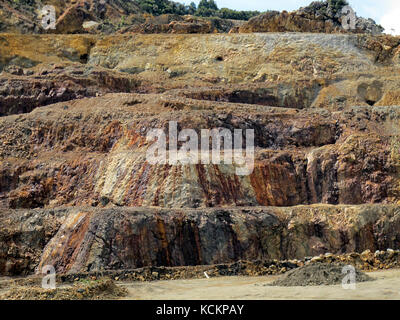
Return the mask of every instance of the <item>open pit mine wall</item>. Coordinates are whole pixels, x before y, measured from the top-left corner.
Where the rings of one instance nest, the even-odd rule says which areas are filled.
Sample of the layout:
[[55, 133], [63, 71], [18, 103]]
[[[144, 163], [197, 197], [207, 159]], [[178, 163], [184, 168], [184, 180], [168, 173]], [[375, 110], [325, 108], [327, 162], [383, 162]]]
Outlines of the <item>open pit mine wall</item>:
[[3, 210], [0, 219], [3, 227], [0, 236], [0, 273], [4, 275], [28, 274], [45, 265], [53, 265], [61, 273], [94, 271], [108, 269], [114, 270], [129, 269], [147, 266], [176, 266], [205, 265], [232, 262], [240, 260], [303, 258], [329, 252], [361, 252], [367, 249], [372, 251], [390, 248], [398, 248], [400, 244], [400, 207], [392, 205], [332, 206], [324, 205], [285, 208], [263, 207], [171, 210], [155, 208], [113, 208], [107, 209], [85, 208], [77, 208], [21, 210]]
[[[0, 35], [0, 100], [0, 273], [4, 275], [29, 274], [51, 263], [61, 272], [132, 268], [144, 266], [174, 266], [233, 262], [240, 259], [290, 259], [330, 252], [334, 253], [392, 248], [399, 249], [400, 141], [399, 43], [397, 38], [373, 37], [363, 35], [287, 34], [235, 34], [231, 35], [130, 35], [106, 37], [73, 35], [65, 36], [32, 36]], [[168, 121], [177, 121], [181, 128], [208, 128], [255, 129], [256, 142], [255, 169], [249, 177], [237, 177], [232, 167], [224, 165], [152, 166], [146, 162], [146, 134], [149, 128], [167, 128]]]
[[[228, 206], [290, 206], [322, 203], [333, 204], [397, 203], [400, 199], [399, 107], [356, 107], [344, 112], [330, 112], [326, 110], [299, 110], [219, 102], [183, 100], [185, 108], [176, 111], [173, 106], [181, 100], [156, 95], [114, 94], [98, 98], [84, 99], [38, 108], [31, 113], [0, 118], [1, 156], [0, 207], [18, 209], [66, 206], [122, 206], [135, 207], [152, 206], [172, 208], [194, 208]], [[183, 128], [212, 128], [255, 129], [254, 170], [247, 176], [238, 176], [233, 165], [193, 164], [189, 165], [149, 164], [146, 159], [146, 152], [151, 144], [146, 141], [146, 133], [152, 128], [163, 128], [166, 132], [170, 121], [176, 121]]]
[[172, 94], [198, 99], [248, 103], [298, 109], [313, 107], [340, 111], [349, 106], [387, 106], [400, 105], [399, 77], [400, 55], [400, 37], [338, 34], [278, 33], [261, 34], [173, 35], [147, 35], [133, 34], [106, 36], [84, 35], [22, 35], [0, 34], [0, 70], [11, 73], [0, 76], [0, 116], [29, 112], [40, 106], [113, 92], [164, 92], [174, 89], [183, 89]]

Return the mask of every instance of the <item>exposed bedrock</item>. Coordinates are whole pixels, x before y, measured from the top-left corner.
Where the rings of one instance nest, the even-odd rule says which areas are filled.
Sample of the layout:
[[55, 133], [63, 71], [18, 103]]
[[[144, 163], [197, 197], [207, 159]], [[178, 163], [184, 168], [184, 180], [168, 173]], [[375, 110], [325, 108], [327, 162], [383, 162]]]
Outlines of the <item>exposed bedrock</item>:
[[130, 76], [125, 74], [115, 73], [105, 69], [99, 68], [85, 68], [81, 66], [71, 66], [59, 64], [54, 64], [41, 70], [33, 71], [27, 76], [23, 76], [24, 71], [20, 68], [10, 68], [12, 72], [20, 72], [22, 76], [17, 75], [13, 75], [7, 78], [0, 78], [0, 116], [15, 114], [27, 113], [38, 107], [64, 101], [69, 101], [86, 97], [92, 97], [111, 92], [135, 92], [140, 82]]
[[131, 34], [107, 36], [85, 35], [24, 35], [0, 34], [0, 102], [0, 115], [26, 113], [40, 106], [113, 92], [168, 92], [189, 98], [254, 104], [290, 108], [322, 108], [330, 110], [343, 110], [355, 105], [368, 106], [389, 106], [400, 105], [399, 74], [400, 37], [339, 34], [267, 33], [263, 34], [173, 35], [147, 35]]
[[299, 259], [328, 252], [332, 253], [361, 252], [368, 249], [372, 251], [399, 248], [400, 206], [392, 205], [333, 206], [317, 205], [286, 208], [267, 207], [178, 210], [154, 208], [111, 208], [107, 209], [85, 208], [77, 208], [46, 210], [3, 210], [0, 216], [1, 223], [8, 226], [1, 231], [0, 266], [0, 274], [17, 274], [34, 272], [38, 268], [49, 264], [54, 265], [59, 273], [88, 271], [129, 269], [146, 266], [177, 266], [227, 263], [239, 260]]
[[[276, 206], [288, 206], [319, 203], [336, 204], [395, 203], [400, 200], [399, 184], [399, 107], [355, 107], [346, 112], [331, 112], [319, 109], [300, 110], [177, 98], [161, 95], [111, 94], [102, 97], [77, 100], [39, 108], [28, 114], [0, 118], [0, 173], [0, 205], [4, 208], [22, 208], [55, 207], [63, 205], [120, 206], [153, 206], [183, 208], [212, 207], [224, 205], [245, 206], [257, 205]], [[146, 140], [147, 133], [153, 128], [162, 128], [167, 134], [170, 121], [177, 121], [178, 130], [194, 128], [199, 135], [201, 129], [225, 128], [230, 129], [253, 129], [255, 137], [254, 169], [249, 176], [238, 176], [235, 166], [230, 164], [150, 165], [145, 155], [152, 142]]]
[[[399, 37], [338, 34], [271, 33], [267, 34], [184, 35], [54, 35], [28, 36], [0, 34], [0, 224], [0, 273], [10, 275], [31, 273], [45, 264], [54, 264], [59, 272], [76, 272], [109, 269], [126, 269], [144, 266], [176, 266], [233, 262], [242, 259], [291, 259], [328, 252], [336, 253], [369, 250], [399, 249], [400, 161]], [[248, 176], [238, 175], [236, 165], [226, 164], [159, 165], [149, 163], [145, 155], [152, 143], [145, 138], [151, 129], [163, 129], [167, 133], [171, 121], [177, 122], [178, 130], [193, 129], [198, 133], [203, 129], [253, 129], [255, 138], [254, 168]]]
[[342, 26], [342, 19], [347, 18], [342, 16], [341, 9], [336, 10], [327, 2], [320, 2], [314, 1], [309, 6], [292, 12], [282, 11], [284, 12], [273, 11], [269, 11], [254, 17], [239, 27], [236, 31], [245, 33], [250, 32], [302, 32], [325, 33], [330, 33], [349, 32], [360, 33], [381, 34], [385, 29], [378, 25], [371, 19], [360, 18], [356, 17], [355, 29], [346, 31]]

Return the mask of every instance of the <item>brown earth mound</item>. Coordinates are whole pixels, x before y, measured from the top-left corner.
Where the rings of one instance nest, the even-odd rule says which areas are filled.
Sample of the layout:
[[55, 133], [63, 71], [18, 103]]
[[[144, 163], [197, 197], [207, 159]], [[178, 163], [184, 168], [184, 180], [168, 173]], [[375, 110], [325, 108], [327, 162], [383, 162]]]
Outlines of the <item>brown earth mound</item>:
[[[333, 285], [341, 284], [345, 276], [342, 272], [343, 268], [347, 266], [344, 264], [340, 264], [317, 263], [315, 264], [310, 264], [297, 269], [292, 270], [285, 274], [279, 279], [272, 283], [271, 286], [295, 287], [298, 286], [310, 286]], [[357, 269], [356, 270], [356, 282], [361, 282], [372, 281], [373, 279], [364, 273]]]

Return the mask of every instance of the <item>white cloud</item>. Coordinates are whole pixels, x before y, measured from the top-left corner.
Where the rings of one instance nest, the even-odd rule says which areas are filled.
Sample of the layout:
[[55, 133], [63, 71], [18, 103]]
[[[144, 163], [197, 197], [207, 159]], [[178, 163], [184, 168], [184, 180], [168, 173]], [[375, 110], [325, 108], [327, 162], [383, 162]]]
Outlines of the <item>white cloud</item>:
[[388, 33], [396, 35], [400, 35], [400, 3], [396, 0], [395, 1], [391, 1], [389, 9], [387, 11], [383, 16], [380, 21], [380, 23], [385, 29], [385, 33]]

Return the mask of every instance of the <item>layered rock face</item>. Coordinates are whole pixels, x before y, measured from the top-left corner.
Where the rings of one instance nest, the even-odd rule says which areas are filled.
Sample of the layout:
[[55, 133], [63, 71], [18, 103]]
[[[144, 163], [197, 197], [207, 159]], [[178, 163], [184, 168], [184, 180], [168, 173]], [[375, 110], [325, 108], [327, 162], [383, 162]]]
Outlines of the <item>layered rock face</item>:
[[[240, 259], [289, 259], [329, 252], [399, 249], [400, 151], [399, 37], [329, 34], [265, 34], [180, 35], [118, 35], [99, 37], [94, 35], [36, 36], [1, 35], [0, 117], [0, 218], [3, 226], [0, 243], [0, 273], [5, 274], [27, 274], [47, 264], [55, 265], [59, 273], [125, 269], [146, 266], [177, 266], [234, 262]], [[151, 164], [145, 156], [153, 143], [145, 138], [151, 129], [162, 129], [168, 134], [171, 122], [177, 122], [178, 130], [193, 129], [198, 133], [203, 129], [253, 129], [255, 138], [254, 168], [249, 175], [237, 175], [237, 164]]]
[[[354, 107], [341, 114], [320, 109], [302, 110], [218, 102], [204, 102], [192, 99], [177, 99], [167, 95], [110, 94], [99, 98], [85, 99], [39, 108], [29, 114], [2, 118], [0, 135], [4, 145], [0, 146], [2, 158], [2, 201], [5, 207], [17, 208], [69, 205], [100, 205], [105, 201], [120, 206], [205, 207], [225, 205], [268, 205], [287, 206], [318, 203], [340, 204], [389, 203], [398, 201], [399, 179], [398, 123], [400, 116], [398, 107]], [[145, 139], [151, 128], [159, 128], [168, 133], [170, 121], [176, 121], [180, 130], [194, 128], [200, 133], [200, 129], [224, 128], [254, 130], [256, 150], [254, 171], [248, 176], [238, 176], [233, 165], [149, 165], [145, 157], [150, 143]]]
[[294, 259], [329, 252], [341, 253], [345, 252], [362, 251], [367, 248], [372, 251], [399, 246], [399, 207], [394, 205], [334, 206], [318, 205], [307, 207], [279, 208], [267, 207], [169, 210], [153, 208], [112, 208], [106, 209], [82, 208], [57, 209], [22, 211], [3, 211], [0, 220], [8, 226], [1, 234], [2, 245], [0, 249], [0, 270], [2, 274], [28, 273], [49, 264], [55, 266], [60, 273], [74, 273], [104, 270], [126, 270], [148, 266], [189, 266], [236, 262], [242, 259], [249, 260]]
[[87, 35], [51, 36], [40, 36], [0, 35], [0, 42], [5, 45], [0, 47], [0, 68], [3, 72], [0, 82], [1, 115], [27, 112], [38, 106], [51, 103], [112, 92], [128, 92], [157, 93], [175, 89], [171, 94], [194, 99], [246, 103], [301, 109], [311, 107], [328, 109], [332, 111], [342, 110], [352, 106], [392, 106], [400, 104], [400, 95], [398, 87], [398, 72], [400, 48], [400, 38], [387, 36], [309, 34], [293, 33], [266, 34], [196, 35], [125, 35], [101, 37]]

